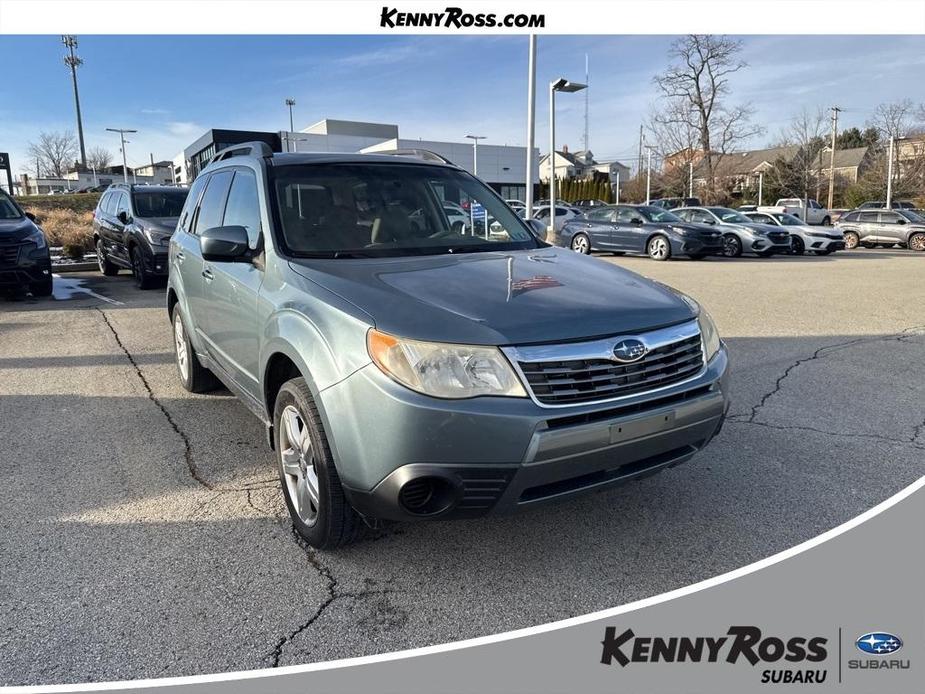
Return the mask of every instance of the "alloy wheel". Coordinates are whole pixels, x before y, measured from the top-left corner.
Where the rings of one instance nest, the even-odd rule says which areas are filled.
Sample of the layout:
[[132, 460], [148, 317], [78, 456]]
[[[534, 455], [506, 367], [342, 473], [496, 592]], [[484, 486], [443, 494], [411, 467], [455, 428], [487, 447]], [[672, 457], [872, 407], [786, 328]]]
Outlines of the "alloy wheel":
[[669, 251], [669, 246], [667, 240], [661, 237], [656, 237], [649, 243], [649, 256], [655, 259], [660, 260], [667, 258]]
[[859, 244], [859, 237], [856, 233], [852, 232], [844, 233], [844, 238], [845, 248], [849, 250], [856, 248]]
[[589, 251], [589, 241], [582, 233], [574, 237], [571, 244], [572, 250], [586, 255]]
[[737, 257], [741, 251], [741, 245], [737, 238], [733, 236], [726, 236], [723, 240], [723, 255], [727, 257]]
[[317, 520], [320, 508], [319, 477], [317, 473], [311, 440], [304, 418], [295, 406], [287, 405], [282, 413], [280, 438], [281, 460], [289, 497], [297, 516], [308, 526], [314, 525]]
[[908, 244], [910, 249], [916, 251], [925, 251], [925, 234], [918, 233], [911, 236]]
[[174, 331], [177, 365], [183, 380], [187, 381], [189, 377], [189, 359], [182, 319], [180, 318], [179, 311], [177, 311], [175, 317]]
[[105, 273], [105, 255], [102, 242], [101, 240], [98, 240], [96, 244], [96, 249], [98, 260], [98, 266], [101, 273]]

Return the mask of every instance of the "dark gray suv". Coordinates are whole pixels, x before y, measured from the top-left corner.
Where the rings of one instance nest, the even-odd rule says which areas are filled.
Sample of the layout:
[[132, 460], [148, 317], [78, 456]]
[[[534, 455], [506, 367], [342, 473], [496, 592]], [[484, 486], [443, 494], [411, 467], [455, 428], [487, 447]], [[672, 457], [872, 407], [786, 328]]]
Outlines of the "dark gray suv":
[[[430, 153], [356, 154], [274, 154], [260, 142], [220, 151], [193, 184], [170, 245], [167, 305], [172, 322], [178, 374], [186, 389], [203, 393], [222, 381], [263, 421], [276, 454], [284, 497], [296, 530], [314, 547], [334, 547], [353, 539], [379, 519], [405, 520], [467, 517], [528, 507], [638, 478], [688, 460], [719, 432], [727, 409], [726, 350], [710, 317], [694, 301], [672, 289], [605, 262], [546, 245], [491, 189], [464, 171]], [[445, 210], [451, 202], [481, 205], [492, 224], [454, 228]]]
[[167, 275], [167, 256], [168, 244], [188, 192], [185, 188], [169, 186], [114, 184], [102, 195], [94, 212], [93, 233], [100, 272], [107, 276], [116, 275], [121, 268], [130, 269], [140, 289], [152, 288]]

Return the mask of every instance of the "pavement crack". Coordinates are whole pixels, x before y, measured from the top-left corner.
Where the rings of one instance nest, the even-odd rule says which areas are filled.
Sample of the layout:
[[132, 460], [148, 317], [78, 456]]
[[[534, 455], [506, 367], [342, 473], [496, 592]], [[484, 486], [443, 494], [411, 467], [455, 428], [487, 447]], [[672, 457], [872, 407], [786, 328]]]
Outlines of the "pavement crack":
[[[799, 359], [786, 368], [782, 375], [777, 378], [772, 389], [761, 396], [759, 402], [750, 408], [751, 413], [731, 416], [728, 418], [732, 421], [761, 424], [757, 420], [758, 414], [771, 398], [782, 390], [784, 382], [795, 369], [805, 364], [823, 357], [834, 351], [857, 345], [871, 342], [892, 341], [906, 342], [909, 338], [925, 335], [925, 326], [913, 326], [891, 335], [862, 337], [843, 342], [822, 346], [815, 350], [810, 356]], [[875, 435], [863, 435], [868, 438], [878, 438], [894, 441], [896, 440], [888, 437], [879, 437]], [[790, 427], [776, 427], [780, 428], [792, 428]], [[916, 438], [918, 434], [912, 440]]]
[[122, 341], [118, 332], [105, 312], [97, 307], [93, 307], [100, 315], [112, 334], [117, 344], [133, 367], [149, 398], [159, 409], [171, 427], [181, 440], [184, 447], [184, 458], [190, 474], [196, 482], [207, 489], [214, 490], [214, 486], [201, 476], [193, 459], [191, 443], [188, 436], [181, 428], [168, 410], [155, 394], [150, 384], [133, 356]]
[[[733, 424], [743, 424], [757, 426], [775, 430], [790, 431], [806, 431], [839, 438], [855, 438], [884, 441], [899, 444], [908, 444], [911, 442], [915, 448], [925, 449], [925, 445], [916, 443], [915, 438], [909, 439], [903, 439], [890, 437], [874, 434], [854, 433], [836, 432], [823, 430], [812, 427], [800, 425], [780, 425], [764, 422], [746, 419], [736, 418], [729, 418], [729, 422]], [[925, 422], [921, 426], [925, 427]]]

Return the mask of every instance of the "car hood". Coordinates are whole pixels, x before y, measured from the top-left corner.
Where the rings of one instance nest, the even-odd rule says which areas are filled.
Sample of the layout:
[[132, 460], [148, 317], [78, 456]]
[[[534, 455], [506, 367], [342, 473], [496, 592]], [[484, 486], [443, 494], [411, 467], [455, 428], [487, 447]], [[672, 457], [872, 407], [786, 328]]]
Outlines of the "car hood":
[[695, 318], [695, 310], [674, 291], [614, 265], [563, 249], [548, 248], [524, 251], [352, 260], [294, 260], [289, 263], [295, 272], [333, 292], [372, 316], [377, 328], [395, 335], [425, 340], [469, 344], [514, 345], [566, 341], [644, 331], [678, 323]]
[[145, 228], [150, 229], [167, 234], [172, 233], [176, 228], [179, 217], [158, 217], [156, 218], [136, 218], [136, 224]]
[[714, 225], [685, 222], [678, 223], [672, 222], [665, 222], [652, 225], [667, 228], [673, 228], [686, 230], [709, 236], [719, 235], [721, 233]]
[[0, 219], [0, 242], [8, 242], [21, 240], [35, 231], [37, 227], [32, 221], [27, 218], [19, 218], [11, 220]]

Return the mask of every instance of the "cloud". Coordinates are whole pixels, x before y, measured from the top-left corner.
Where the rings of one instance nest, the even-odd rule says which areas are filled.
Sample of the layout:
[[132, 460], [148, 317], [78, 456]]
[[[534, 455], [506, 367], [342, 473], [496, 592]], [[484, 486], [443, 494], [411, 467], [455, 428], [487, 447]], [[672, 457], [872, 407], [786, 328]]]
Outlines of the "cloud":
[[166, 109], [160, 108], [144, 108], [140, 109], [141, 114], [152, 115], [166, 115], [170, 113], [170, 111]]

